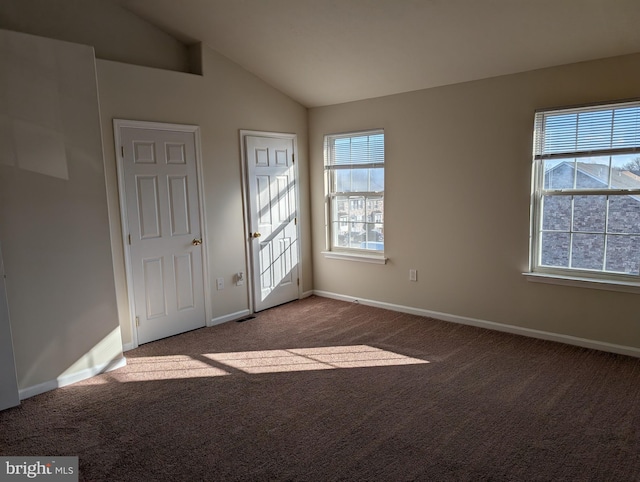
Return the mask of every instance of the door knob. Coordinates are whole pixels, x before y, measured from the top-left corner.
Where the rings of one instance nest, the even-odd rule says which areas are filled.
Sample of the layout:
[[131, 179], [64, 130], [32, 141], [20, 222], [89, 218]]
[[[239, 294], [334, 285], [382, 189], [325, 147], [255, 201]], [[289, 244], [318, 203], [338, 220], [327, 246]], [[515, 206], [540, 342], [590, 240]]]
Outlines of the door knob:
[[202, 244], [202, 239], [195, 239], [195, 237], [192, 241], [193, 246], [198, 246]]
[[256, 238], [257, 238], [261, 237], [261, 233], [257, 232], [251, 234], [251, 237]]

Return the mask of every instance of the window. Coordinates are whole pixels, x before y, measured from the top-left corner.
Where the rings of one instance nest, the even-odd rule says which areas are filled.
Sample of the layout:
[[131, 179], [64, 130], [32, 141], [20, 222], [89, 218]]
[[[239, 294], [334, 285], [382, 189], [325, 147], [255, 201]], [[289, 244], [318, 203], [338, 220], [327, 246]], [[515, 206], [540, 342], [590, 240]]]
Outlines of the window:
[[531, 266], [533, 272], [593, 278], [607, 281], [640, 282], [640, 102], [539, 112], [535, 116], [533, 187]]
[[384, 134], [382, 130], [325, 136], [325, 180], [328, 214], [327, 238], [330, 252], [359, 252], [366, 254], [382, 254], [384, 249]]

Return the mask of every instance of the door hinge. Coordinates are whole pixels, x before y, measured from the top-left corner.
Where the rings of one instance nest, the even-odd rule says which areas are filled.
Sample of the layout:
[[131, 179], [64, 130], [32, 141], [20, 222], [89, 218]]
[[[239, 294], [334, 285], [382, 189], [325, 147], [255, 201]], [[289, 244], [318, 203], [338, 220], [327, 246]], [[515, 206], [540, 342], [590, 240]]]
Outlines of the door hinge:
[[121, 155], [123, 159], [125, 155], [124, 146], [121, 146]]
[[137, 316], [135, 317], [136, 327], [139, 327], [140, 325], [140, 321], [139, 316]]
[[294, 220], [294, 225], [297, 225], [297, 217], [295, 217]]
[[298, 287], [300, 284], [300, 280], [298, 277], [297, 282]]
[[295, 154], [292, 154], [292, 162], [295, 163]]
[[132, 235], [128, 234], [128, 244], [131, 245], [131, 236]]

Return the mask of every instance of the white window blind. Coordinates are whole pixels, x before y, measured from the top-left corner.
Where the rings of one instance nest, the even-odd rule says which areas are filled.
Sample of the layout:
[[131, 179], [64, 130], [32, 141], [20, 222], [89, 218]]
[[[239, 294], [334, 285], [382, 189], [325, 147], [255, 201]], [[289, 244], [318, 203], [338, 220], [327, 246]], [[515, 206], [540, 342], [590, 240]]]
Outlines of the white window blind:
[[630, 153], [640, 151], [640, 102], [622, 104], [618, 107], [599, 107], [541, 112], [536, 115], [534, 153], [537, 158], [544, 158], [565, 157], [570, 154], [573, 158], [594, 155], [614, 154], [620, 151]]
[[327, 136], [329, 150], [331, 151], [328, 159], [330, 166], [348, 166], [350, 169], [359, 164], [370, 168], [372, 164], [379, 164], [381, 167], [384, 163], [384, 134], [380, 132], [364, 133], [342, 136]]

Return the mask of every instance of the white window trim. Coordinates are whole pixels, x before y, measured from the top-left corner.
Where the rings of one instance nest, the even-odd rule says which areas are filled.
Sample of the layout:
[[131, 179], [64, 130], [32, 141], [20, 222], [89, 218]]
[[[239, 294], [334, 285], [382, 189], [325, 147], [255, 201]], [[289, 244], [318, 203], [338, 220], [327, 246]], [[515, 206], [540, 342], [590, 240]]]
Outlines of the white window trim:
[[387, 264], [388, 258], [383, 255], [377, 255], [365, 253], [355, 252], [329, 251], [321, 251], [325, 258], [351, 261], [362, 262], [377, 264]]
[[[557, 268], [538, 265], [539, 243], [539, 232], [542, 220], [541, 206], [544, 193], [544, 170], [541, 164], [546, 156], [540, 156], [535, 152], [537, 139], [534, 132], [534, 154], [532, 168], [530, 223], [531, 232], [529, 250], [529, 271], [521, 274], [530, 282], [542, 283], [632, 293], [640, 293], [640, 275], [628, 275], [596, 270], [586, 270], [571, 268]], [[638, 101], [633, 102], [617, 102], [587, 106], [595, 109], [621, 106], [625, 104], [638, 105]], [[600, 151], [593, 151], [592, 155], [605, 155], [629, 152], [633, 149], [611, 149]], [[538, 112], [569, 111], [580, 107], [561, 109], [550, 109]], [[597, 190], [597, 195], [608, 194], [616, 191], [612, 189], [606, 190]], [[573, 195], [580, 195], [581, 189], [575, 189]], [[629, 190], [624, 190], [623, 194], [627, 194]], [[589, 189], [581, 190], [587, 192], [592, 191]], [[640, 151], [636, 147], [635, 152]]]
[[[324, 135], [323, 145], [325, 150], [324, 158], [325, 180], [325, 215], [326, 223], [325, 227], [326, 245], [326, 249], [320, 253], [326, 257], [324, 258], [379, 264], [386, 264], [388, 260], [383, 251], [378, 251], [344, 247], [332, 247], [332, 226], [331, 199], [329, 186], [330, 182], [327, 178], [328, 173], [327, 164], [327, 138], [352, 137], [359, 135], [368, 135], [378, 133], [384, 134], [384, 129], [378, 128], [359, 131], [354, 131]], [[377, 164], [367, 164], [367, 167], [373, 167]], [[382, 194], [384, 198], [385, 191], [383, 189]], [[381, 167], [385, 167], [384, 163]]]
[[575, 276], [561, 275], [536, 272], [524, 272], [523, 275], [529, 282], [542, 283], [557, 285], [577, 287], [602, 290], [640, 294], [640, 283], [622, 281], [608, 280]]

